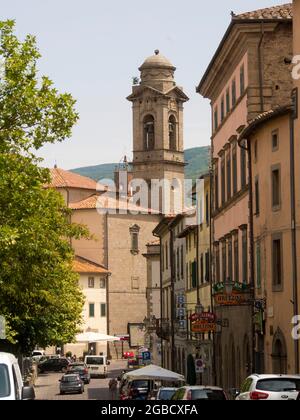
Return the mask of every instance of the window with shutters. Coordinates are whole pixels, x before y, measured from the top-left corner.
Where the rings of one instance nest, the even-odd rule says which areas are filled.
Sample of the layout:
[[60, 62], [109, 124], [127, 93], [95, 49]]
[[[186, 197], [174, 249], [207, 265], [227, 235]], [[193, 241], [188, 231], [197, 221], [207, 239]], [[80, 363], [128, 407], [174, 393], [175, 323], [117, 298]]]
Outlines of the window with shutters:
[[229, 114], [231, 109], [230, 102], [230, 89], [228, 88], [226, 92], [226, 114]]
[[233, 183], [233, 194], [236, 194], [238, 190], [237, 181], [237, 147], [236, 142], [235, 142], [232, 148], [232, 165]]
[[277, 211], [280, 209], [281, 203], [281, 190], [280, 169], [280, 165], [276, 165], [272, 167], [272, 184], [271, 182], [272, 190], [272, 207], [273, 211]]
[[226, 178], [225, 161], [225, 154], [222, 155], [221, 164], [221, 191], [222, 205], [224, 205], [226, 200]]
[[225, 284], [227, 277], [227, 266], [226, 261], [227, 263], [226, 252], [226, 242], [224, 241], [222, 241], [222, 279]]
[[233, 281], [233, 263], [232, 246], [232, 238], [229, 238], [228, 241], [228, 275], [230, 279], [230, 281]]
[[241, 96], [244, 94], [245, 90], [245, 68], [243, 64], [240, 69], [240, 90]]
[[240, 153], [241, 165], [241, 188], [243, 189], [246, 185], [246, 173], [247, 169], [246, 156], [246, 148], [245, 150], [246, 145], [245, 141], [241, 143]]
[[226, 163], [227, 171], [226, 169], [227, 175], [227, 179], [226, 177], [227, 185], [227, 200], [229, 200], [230, 199], [232, 194], [231, 191], [231, 155], [230, 150], [228, 154], [227, 152]]
[[139, 237], [140, 227], [136, 225], [135, 225], [130, 228], [131, 242], [131, 252], [133, 255], [137, 255], [139, 252]]
[[239, 282], [240, 278], [239, 280], [239, 239], [238, 234], [237, 232], [234, 236], [234, 278], [235, 282]]
[[232, 82], [232, 106], [233, 108], [236, 104], [237, 98], [236, 86], [236, 82], [235, 78]]
[[100, 311], [101, 317], [106, 317], [106, 305], [105, 303], [101, 303], [100, 307]]
[[276, 291], [282, 291], [283, 287], [283, 256], [282, 235], [280, 234], [276, 234], [278, 235], [273, 235], [272, 240], [272, 268], [273, 286], [273, 290]]
[[197, 288], [197, 264], [196, 259], [192, 264], [192, 288], [195, 289]]
[[89, 306], [89, 316], [90, 318], [94, 318], [95, 316], [95, 305], [94, 303], [90, 303]]
[[209, 252], [206, 252], [205, 255], [205, 282], [208, 283], [210, 282], [210, 256]]

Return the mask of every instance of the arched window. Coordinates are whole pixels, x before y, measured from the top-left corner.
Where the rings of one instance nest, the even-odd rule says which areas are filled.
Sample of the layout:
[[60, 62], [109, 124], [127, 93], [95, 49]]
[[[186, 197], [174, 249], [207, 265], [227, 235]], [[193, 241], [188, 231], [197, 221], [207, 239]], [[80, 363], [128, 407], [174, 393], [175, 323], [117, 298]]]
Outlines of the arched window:
[[287, 350], [285, 338], [280, 329], [278, 329], [274, 336], [272, 349], [273, 371], [274, 374], [286, 374], [287, 372]]
[[143, 128], [144, 130], [144, 150], [149, 151], [154, 150], [155, 146], [155, 121], [153, 115], [149, 115], [144, 118]]
[[169, 149], [172, 151], [176, 151], [177, 149], [177, 129], [176, 120], [174, 116], [172, 114], [169, 119]]

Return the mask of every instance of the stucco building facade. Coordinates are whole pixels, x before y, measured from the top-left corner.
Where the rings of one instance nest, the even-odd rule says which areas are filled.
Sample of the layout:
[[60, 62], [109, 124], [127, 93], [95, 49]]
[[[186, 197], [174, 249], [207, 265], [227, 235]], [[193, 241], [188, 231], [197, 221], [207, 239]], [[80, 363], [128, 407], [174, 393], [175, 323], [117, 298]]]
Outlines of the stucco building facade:
[[243, 300], [244, 304], [219, 304], [220, 300], [216, 301], [215, 309], [223, 324], [222, 332], [216, 336], [216, 361], [217, 383], [227, 389], [240, 386], [241, 382], [254, 369], [253, 314], [252, 303], [246, 304], [254, 290], [253, 268], [250, 244], [249, 203], [248, 157], [245, 144], [237, 142], [240, 133], [249, 122], [259, 114], [289, 102], [292, 85], [290, 73], [290, 63], [284, 58], [292, 55], [292, 13], [291, 4], [237, 15], [232, 14], [232, 21], [223, 39], [197, 89], [200, 94], [211, 100], [212, 118], [212, 161], [213, 165], [212, 202], [212, 233], [213, 243], [212, 272], [216, 295], [221, 293], [225, 299], [229, 294]]

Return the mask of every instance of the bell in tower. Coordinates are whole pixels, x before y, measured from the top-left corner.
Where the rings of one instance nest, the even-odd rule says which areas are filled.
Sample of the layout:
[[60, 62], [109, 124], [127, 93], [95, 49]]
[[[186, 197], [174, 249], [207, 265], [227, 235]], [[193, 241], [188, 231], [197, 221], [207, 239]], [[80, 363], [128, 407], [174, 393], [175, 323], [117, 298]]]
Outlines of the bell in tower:
[[171, 183], [175, 180], [183, 184], [185, 163], [184, 156], [183, 127], [183, 106], [189, 99], [180, 87], [176, 85], [174, 77], [176, 67], [165, 57], [157, 49], [153, 56], [146, 59], [139, 69], [141, 73], [140, 83], [133, 86], [132, 93], [127, 99], [132, 102], [133, 116], [133, 159], [132, 166], [134, 179], [144, 179], [150, 187], [153, 180], [161, 181], [165, 180]]

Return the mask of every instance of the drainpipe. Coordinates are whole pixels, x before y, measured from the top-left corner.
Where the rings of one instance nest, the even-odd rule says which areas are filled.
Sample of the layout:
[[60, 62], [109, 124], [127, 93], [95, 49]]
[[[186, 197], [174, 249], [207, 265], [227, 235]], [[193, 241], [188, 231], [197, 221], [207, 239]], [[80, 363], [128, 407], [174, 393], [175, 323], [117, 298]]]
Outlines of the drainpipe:
[[[212, 263], [213, 247], [213, 220], [212, 216], [213, 202], [212, 194], [213, 176], [213, 170], [210, 170], [210, 177], [209, 200], [210, 205], [209, 214], [209, 245], [210, 253], [209, 257], [210, 259], [209, 270], [210, 290], [211, 312], [215, 313], [213, 294], [213, 273], [212, 269], [213, 265]], [[213, 333], [212, 352], [212, 369], [213, 385], [217, 386], [216, 365], [216, 351], [215, 347], [216, 341], [216, 335], [217, 334]]]
[[[292, 265], [293, 287], [293, 308], [294, 316], [299, 316], [298, 293], [298, 274], [297, 251], [296, 210], [296, 203], [295, 176], [295, 157], [294, 153], [295, 133], [294, 120], [295, 122], [295, 115], [292, 114], [290, 118], [290, 172], [291, 204], [291, 225], [292, 247]], [[298, 374], [300, 373], [299, 348], [299, 340], [294, 340], [295, 373]], [[292, 94], [297, 94], [296, 91]]]
[[250, 247], [249, 251], [250, 277], [250, 291], [251, 313], [251, 319], [252, 341], [252, 373], [256, 372], [256, 354], [255, 349], [256, 345], [255, 340], [256, 336], [255, 331], [255, 326], [254, 319], [255, 313], [254, 309], [255, 291], [255, 274], [254, 251], [254, 222], [253, 199], [253, 183], [252, 164], [252, 160], [251, 143], [249, 139], [245, 139], [247, 140], [247, 147], [246, 147], [239, 143], [239, 146], [247, 151], [248, 159], [248, 170], [249, 200], [249, 233]]
[[259, 80], [260, 100], [260, 113], [263, 113], [264, 111], [264, 104], [263, 85], [263, 77], [262, 58], [262, 45], [264, 38], [265, 34], [264, 27], [264, 22], [262, 22], [261, 25], [261, 36], [260, 41], [258, 47], [258, 52], [259, 72]]
[[159, 319], [160, 324], [159, 329], [160, 327], [161, 339], [161, 366], [164, 368], [163, 346], [162, 324], [163, 314], [163, 280], [162, 269], [163, 251], [164, 253], [161, 237], [159, 237], [160, 241], [160, 321]]
[[175, 356], [176, 358], [175, 351], [175, 327], [174, 323], [175, 319], [175, 289], [174, 256], [174, 233], [172, 229], [173, 228], [169, 228], [170, 234], [170, 254], [171, 276], [171, 370], [175, 372]]

